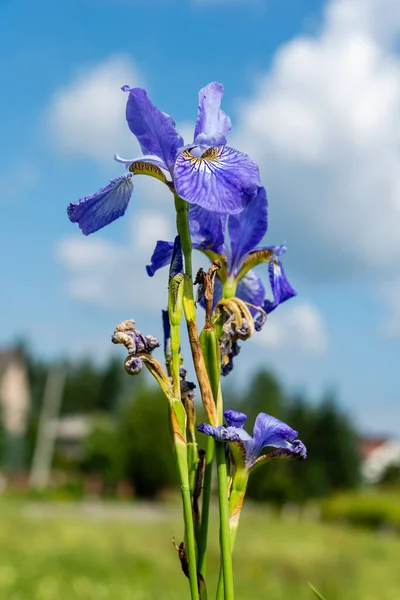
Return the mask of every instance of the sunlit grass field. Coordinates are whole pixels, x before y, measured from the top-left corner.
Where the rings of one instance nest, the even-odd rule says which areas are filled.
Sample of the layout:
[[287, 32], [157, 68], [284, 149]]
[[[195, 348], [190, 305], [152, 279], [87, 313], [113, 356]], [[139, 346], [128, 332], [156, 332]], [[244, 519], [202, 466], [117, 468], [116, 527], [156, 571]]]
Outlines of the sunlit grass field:
[[[183, 600], [189, 597], [187, 582], [181, 571], [177, 555], [171, 543], [173, 535], [180, 542], [182, 534], [179, 507], [172, 505], [86, 505], [15, 502], [0, 502], [0, 600]], [[246, 506], [244, 512], [235, 550], [234, 570], [237, 600], [301, 600], [314, 598], [306, 583], [310, 581], [330, 600], [400, 600], [400, 539], [388, 534], [343, 528], [290, 517], [278, 518], [265, 508]], [[218, 568], [216, 519], [213, 514], [208, 578], [209, 600], [213, 598]]]

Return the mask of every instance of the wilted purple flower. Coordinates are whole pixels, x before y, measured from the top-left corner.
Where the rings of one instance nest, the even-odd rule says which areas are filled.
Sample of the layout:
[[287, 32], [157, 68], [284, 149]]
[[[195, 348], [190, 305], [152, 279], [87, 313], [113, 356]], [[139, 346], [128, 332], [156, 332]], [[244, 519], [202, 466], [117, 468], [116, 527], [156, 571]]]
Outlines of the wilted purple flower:
[[149, 99], [144, 89], [124, 86], [123, 91], [129, 93], [126, 110], [126, 117], [129, 128], [137, 138], [143, 153], [142, 157], [126, 160], [116, 156], [116, 160], [126, 165], [128, 173], [114, 179], [104, 188], [69, 205], [68, 216], [72, 222], [77, 222], [83, 233], [87, 235], [105, 226], [124, 214], [133, 191], [132, 177], [136, 174], [145, 174], [157, 178], [186, 201], [210, 211], [232, 214], [242, 211], [256, 195], [260, 182], [258, 166], [246, 155], [226, 145], [226, 136], [231, 130], [230, 119], [220, 108], [224, 88], [220, 83], [212, 82], [199, 91], [198, 115], [195, 127], [193, 143], [185, 146], [182, 138], [175, 129], [175, 123], [171, 117], [154, 106]]
[[116, 327], [112, 336], [112, 342], [116, 344], [122, 343], [127, 348], [129, 355], [136, 356], [146, 353], [147, 355], [160, 345], [158, 339], [151, 335], [145, 335], [136, 329], [135, 321], [131, 319], [122, 322]]
[[279, 449], [265, 456], [272, 458], [284, 457], [302, 459], [307, 457], [306, 446], [297, 438], [298, 432], [282, 421], [266, 413], [261, 413], [256, 417], [252, 437], [242, 428], [248, 417], [243, 413], [231, 410], [225, 410], [224, 415], [227, 425], [216, 427], [205, 423], [198, 425], [197, 430], [213, 437], [218, 442], [231, 442], [242, 447], [245, 469], [251, 469], [256, 464], [263, 448], [270, 446]]

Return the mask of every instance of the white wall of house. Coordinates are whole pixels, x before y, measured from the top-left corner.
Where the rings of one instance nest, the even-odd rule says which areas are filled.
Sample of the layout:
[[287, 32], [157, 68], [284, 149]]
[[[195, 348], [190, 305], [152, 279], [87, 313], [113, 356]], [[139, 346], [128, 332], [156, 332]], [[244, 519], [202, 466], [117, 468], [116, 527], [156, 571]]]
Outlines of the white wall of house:
[[368, 483], [378, 483], [388, 468], [392, 466], [400, 466], [400, 443], [393, 440], [387, 440], [378, 447], [373, 450], [369, 454], [364, 460], [362, 466], [362, 473], [364, 481]]

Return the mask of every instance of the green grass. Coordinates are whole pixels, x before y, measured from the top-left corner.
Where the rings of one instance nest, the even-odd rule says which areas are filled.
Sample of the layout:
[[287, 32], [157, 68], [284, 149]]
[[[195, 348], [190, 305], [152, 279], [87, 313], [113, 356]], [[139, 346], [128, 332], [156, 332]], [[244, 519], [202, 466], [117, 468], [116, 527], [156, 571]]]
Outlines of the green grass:
[[[90, 510], [84, 505], [15, 502], [0, 503], [0, 600], [184, 600], [189, 597], [187, 581], [181, 572], [177, 555], [171, 544], [172, 535], [181, 542], [182, 528], [179, 509], [174, 506], [95, 506]], [[237, 600], [313, 600], [314, 596], [306, 581], [311, 582], [327, 600], [398, 600], [400, 596], [400, 539], [392, 536], [290, 518], [278, 519], [265, 508], [246, 506], [244, 512], [235, 550], [234, 570]], [[216, 518], [214, 513], [212, 521], [212, 543], [209, 554], [209, 600], [213, 598], [218, 566]]]

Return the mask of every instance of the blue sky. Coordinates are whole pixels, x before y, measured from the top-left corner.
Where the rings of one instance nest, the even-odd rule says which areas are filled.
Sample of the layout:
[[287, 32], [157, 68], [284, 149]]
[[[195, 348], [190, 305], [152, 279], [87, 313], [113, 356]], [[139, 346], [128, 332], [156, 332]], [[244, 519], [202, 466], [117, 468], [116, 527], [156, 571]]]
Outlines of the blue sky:
[[118, 88], [125, 84], [145, 86], [157, 106], [173, 115], [187, 139], [195, 122], [198, 90], [209, 81], [220, 80], [225, 86], [224, 108], [233, 121], [232, 145], [249, 153], [259, 163], [269, 197], [270, 230], [267, 238], [273, 243], [287, 242], [289, 249], [284, 266], [300, 295], [271, 316], [263, 333], [244, 344], [240, 362], [233, 377], [244, 385], [244, 374], [263, 365], [275, 369], [290, 388], [304, 390], [316, 397], [332, 387], [365, 431], [400, 433], [400, 384], [396, 375], [400, 357], [400, 158], [400, 59], [396, 47], [400, 31], [400, 8], [390, 0], [334, 0], [330, 2], [204, 0], [137, 2], [133, 0], [72, 0], [67, 3], [14, 1], [0, 2], [0, 55], [2, 75], [0, 159], [2, 287], [0, 299], [0, 344], [6, 345], [23, 336], [37, 352], [47, 356], [93, 354], [101, 358], [115, 350], [109, 343], [110, 334], [118, 321], [132, 316], [145, 332], [160, 333], [159, 306], [165, 287], [165, 272], [147, 280], [144, 269], [156, 239], [173, 235], [173, 206], [158, 183], [138, 178], [133, 200], [124, 218], [87, 239], [66, 219], [66, 204], [97, 189], [121, 171], [112, 159], [114, 152], [134, 157], [139, 150], [124, 122], [124, 95]]

